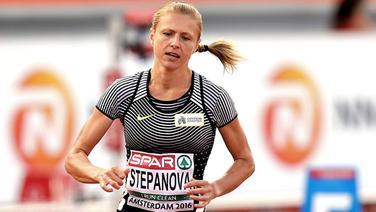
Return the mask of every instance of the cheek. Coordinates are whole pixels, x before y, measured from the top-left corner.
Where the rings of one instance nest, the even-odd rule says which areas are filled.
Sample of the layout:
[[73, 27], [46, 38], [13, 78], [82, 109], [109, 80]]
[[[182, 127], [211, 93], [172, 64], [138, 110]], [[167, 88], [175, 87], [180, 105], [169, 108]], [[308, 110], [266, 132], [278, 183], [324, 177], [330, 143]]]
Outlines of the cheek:
[[187, 49], [190, 53], [191, 54], [195, 53], [198, 47], [195, 43], [189, 43], [191, 44], [187, 45]]
[[168, 44], [168, 38], [160, 37], [158, 37], [155, 42], [156, 44], [156, 46], [164, 46]]
[[156, 48], [156, 50], [160, 49], [163, 45], [163, 40], [159, 38], [156, 38], [153, 43], [154, 48]]

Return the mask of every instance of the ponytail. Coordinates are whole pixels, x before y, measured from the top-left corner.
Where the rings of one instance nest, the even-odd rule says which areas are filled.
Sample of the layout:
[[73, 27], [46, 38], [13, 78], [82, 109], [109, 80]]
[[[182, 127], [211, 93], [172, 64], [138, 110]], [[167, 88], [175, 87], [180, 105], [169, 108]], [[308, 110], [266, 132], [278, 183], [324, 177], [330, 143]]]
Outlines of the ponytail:
[[235, 50], [234, 45], [225, 40], [221, 40], [213, 43], [209, 45], [199, 45], [197, 52], [201, 53], [202, 52], [208, 51], [219, 59], [223, 66], [225, 71], [230, 72], [234, 72], [236, 69], [236, 65], [241, 61], [245, 59]]

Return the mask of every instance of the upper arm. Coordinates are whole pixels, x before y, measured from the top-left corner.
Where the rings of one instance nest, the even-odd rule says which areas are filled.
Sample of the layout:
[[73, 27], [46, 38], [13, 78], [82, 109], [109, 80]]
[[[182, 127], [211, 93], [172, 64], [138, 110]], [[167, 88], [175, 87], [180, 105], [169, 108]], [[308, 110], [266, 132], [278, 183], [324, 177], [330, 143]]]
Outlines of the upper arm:
[[235, 119], [226, 125], [220, 128], [219, 129], [220, 132], [227, 148], [231, 154], [234, 159], [235, 160], [240, 159], [244, 159], [252, 163], [253, 165], [253, 160], [250, 148], [247, 141], [245, 134], [239, 122], [238, 118], [235, 118]]
[[82, 128], [80, 132], [72, 149], [72, 152], [76, 152], [83, 151], [88, 155], [103, 136], [111, 125], [112, 124], [112, 120], [97, 109], [94, 109], [93, 113], [92, 113], [87, 121]]

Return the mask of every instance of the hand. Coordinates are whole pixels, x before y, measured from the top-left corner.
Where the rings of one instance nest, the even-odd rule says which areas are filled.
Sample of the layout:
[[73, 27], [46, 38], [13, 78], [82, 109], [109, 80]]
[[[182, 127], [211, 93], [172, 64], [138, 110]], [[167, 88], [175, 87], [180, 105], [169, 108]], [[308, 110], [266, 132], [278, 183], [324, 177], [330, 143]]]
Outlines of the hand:
[[205, 180], [192, 180], [183, 186], [186, 188], [187, 194], [189, 194], [191, 198], [192, 199], [198, 201], [199, 201], [199, 203], [194, 205], [195, 208], [203, 208], [207, 206], [211, 200], [215, 198], [216, 196], [215, 190], [213, 184], [212, 184]]
[[111, 168], [106, 170], [107, 169], [101, 169], [101, 170], [97, 176], [98, 181], [100, 186], [104, 191], [108, 192], [112, 192], [114, 187], [117, 190], [125, 183], [123, 182], [125, 178], [128, 174], [130, 169], [128, 168], [122, 169], [116, 166], [115, 166]]

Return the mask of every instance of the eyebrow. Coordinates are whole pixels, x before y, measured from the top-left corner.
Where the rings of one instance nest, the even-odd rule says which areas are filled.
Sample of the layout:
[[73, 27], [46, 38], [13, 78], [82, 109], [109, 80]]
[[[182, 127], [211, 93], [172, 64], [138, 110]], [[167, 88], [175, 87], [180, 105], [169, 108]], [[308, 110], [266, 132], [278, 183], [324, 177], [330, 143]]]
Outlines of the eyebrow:
[[[160, 30], [163, 32], [164, 31], [171, 31], [175, 32], [177, 31], [170, 28], [165, 28]], [[186, 35], [193, 37], [194, 37], [194, 35], [188, 32], [183, 31], [182, 33], [181, 31], [181, 34]]]

